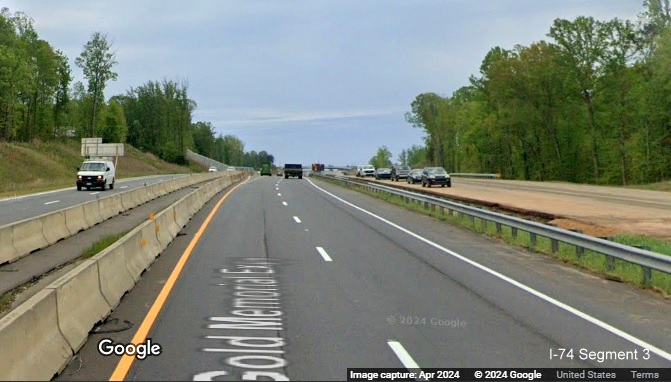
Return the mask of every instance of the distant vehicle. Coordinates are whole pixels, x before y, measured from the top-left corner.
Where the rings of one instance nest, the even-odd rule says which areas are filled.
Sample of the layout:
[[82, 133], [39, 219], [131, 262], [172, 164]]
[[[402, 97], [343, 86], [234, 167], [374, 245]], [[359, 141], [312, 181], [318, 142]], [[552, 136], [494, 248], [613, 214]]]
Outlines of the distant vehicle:
[[303, 175], [303, 171], [302, 164], [285, 164], [284, 169], [284, 175], [285, 179], [287, 179], [291, 176], [292, 177], [298, 177], [298, 179], [302, 179]]
[[451, 187], [451, 180], [449, 174], [441, 167], [427, 167], [422, 170], [422, 176], [421, 181], [422, 183], [422, 187], [430, 187], [435, 184], [439, 184], [443, 187]]
[[408, 175], [410, 171], [410, 167], [405, 165], [394, 165], [391, 170], [391, 180], [394, 181], [399, 181], [399, 179], [407, 179]]
[[391, 169], [387, 168], [379, 168], [375, 170], [375, 179], [379, 180], [384, 179], [391, 179]]
[[216, 172], [218, 171], [217, 167], [213, 166], [211, 166], [210, 168], [209, 166], [208, 172]]
[[364, 177], [369, 176], [374, 177], [375, 175], [375, 167], [371, 165], [363, 165], [359, 167], [358, 167], [356, 176], [359, 177]]
[[235, 167], [231, 166], [230, 166], [225, 170], [228, 171], [232, 172], [237, 171]]
[[408, 184], [413, 184], [421, 182], [422, 176], [422, 169], [412, 169], [408, 174], [406, 180]]
[[261, 170], [260, 171], [260, 175], [263, 176], [265, 175], [272, 176], [270, 165], [271, 164], [262, 164]]
[[114, 188], [115, 178], [116, 176], [114, 162], [107, 160], [85, 160], [78, 169], [76, 184], [77, 191], [81, 191], [83, 187], [89, 190], [95, 187], [99, 187], [104, 191], [108, 185], [110, 190]]

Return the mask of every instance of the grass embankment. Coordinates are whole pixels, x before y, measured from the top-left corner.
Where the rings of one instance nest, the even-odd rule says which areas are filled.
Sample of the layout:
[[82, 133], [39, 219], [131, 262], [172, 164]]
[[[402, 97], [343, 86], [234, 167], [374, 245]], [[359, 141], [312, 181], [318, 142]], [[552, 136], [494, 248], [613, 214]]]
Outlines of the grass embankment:
[[[80, 155], [80, 142], [75, 140], [69, 140], [64, 142], [0, 143], [0, 198], [50, 190], [74, 186], [77, 169], [81, 164], [84, 158]], [[127, 144], [125, 144], [125, 156], [119, 158], [117, 173], [118, 179], [140, 176], [181, 173], [202, 172], [207, 170], [194, 163], [187, 167], [172, 164], [161, 160], [152, 154], [142, 152]]]
[[[511, 227], [502, 226], [500, 234], [497, 231], [495, 223], [483, 221], [477, 218], [471, 219], [467, 216], [459, 216], [456, 211], [451, 214], [447, 209], [441, 211], [438, 207], [433, 212], [430, 208], [425, 208], [423, 204], [414, 202], [407, 203], [400, 197], [383, 193], [375, 193], [354, 186], [352, 189], [402, 207], [431, 216], [441, 221], [457, 225], [468, 229], [500, 240], [508, 244], [526, 248], [538, 253], [549, 255], [562, 261], [602, 275], [611, 280], [625, 282], [643, 288], [650, 288], [661, 293], [667, 298], [671, 293], [671, 275], [659, 272], [653, 270], [650, 284], [644, 284], [643, 271], [639, 266], [616, 259], [609, 262], [604, 255], [586, 250], [580, 253], [571, 245], [559, 243], [556, 252], [553, 252], [550, 239], [536, 236], [535, 245], [531, 245], [530, 233], [519, 231], [514, 236]], [[645, 247], [654, 252], [671, 256], [671, 242], [645, 236], [629, 235], [618, 235], [612, 238], [613, 241], [625, 245]], [[340, 182], [326, 178], [321, 178], [339, 185]]]

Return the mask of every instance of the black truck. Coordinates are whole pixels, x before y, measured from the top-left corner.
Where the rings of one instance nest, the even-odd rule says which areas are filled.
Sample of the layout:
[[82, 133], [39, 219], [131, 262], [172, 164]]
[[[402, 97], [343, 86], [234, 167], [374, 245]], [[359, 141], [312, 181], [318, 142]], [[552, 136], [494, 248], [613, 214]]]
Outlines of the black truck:
[[284, 175], [285, 179], [289, 178], [290, 176], [293, 177], [297, 177], [302, 180], [303, 172], [302, 165], [300, 164], [285, 164], [284, 169]]

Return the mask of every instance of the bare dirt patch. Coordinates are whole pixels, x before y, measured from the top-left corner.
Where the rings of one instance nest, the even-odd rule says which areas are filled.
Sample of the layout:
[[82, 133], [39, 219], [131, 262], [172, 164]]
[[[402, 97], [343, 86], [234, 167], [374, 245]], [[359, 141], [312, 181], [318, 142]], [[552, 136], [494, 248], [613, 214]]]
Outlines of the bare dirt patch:
[[614, 228], [601, 226], [591, 223], [584, 222], [572, 219], [559, 218], [550, 221], [548, 224], [559, 228], [576, 231], [590, 236], [599, 237], [613, 237], [620, 233], [620, 231]]

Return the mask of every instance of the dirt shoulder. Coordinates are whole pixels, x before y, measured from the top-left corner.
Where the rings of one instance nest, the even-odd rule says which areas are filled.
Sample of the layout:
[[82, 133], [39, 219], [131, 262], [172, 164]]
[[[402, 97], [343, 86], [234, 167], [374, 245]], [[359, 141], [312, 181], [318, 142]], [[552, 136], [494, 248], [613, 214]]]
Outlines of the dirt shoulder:
[[[463, 201], [480, 202], [496, 210], [504, 210], [513, 211], [523, 215], [528, 214], [555, 226], [566, 229], [576, 229], [586, 234], [599, 237], [608, 237], [620, 234], [632, 234], [648, 236], [671, 241], [671, 192], [560, 183], [453, 178], [452, 188], [432, 187], [431, 191]], [[382, 181], [392, 185], [402, 185], [414, 189], [422, 189], [421, 185], [410, 185], [404, 182]]]

